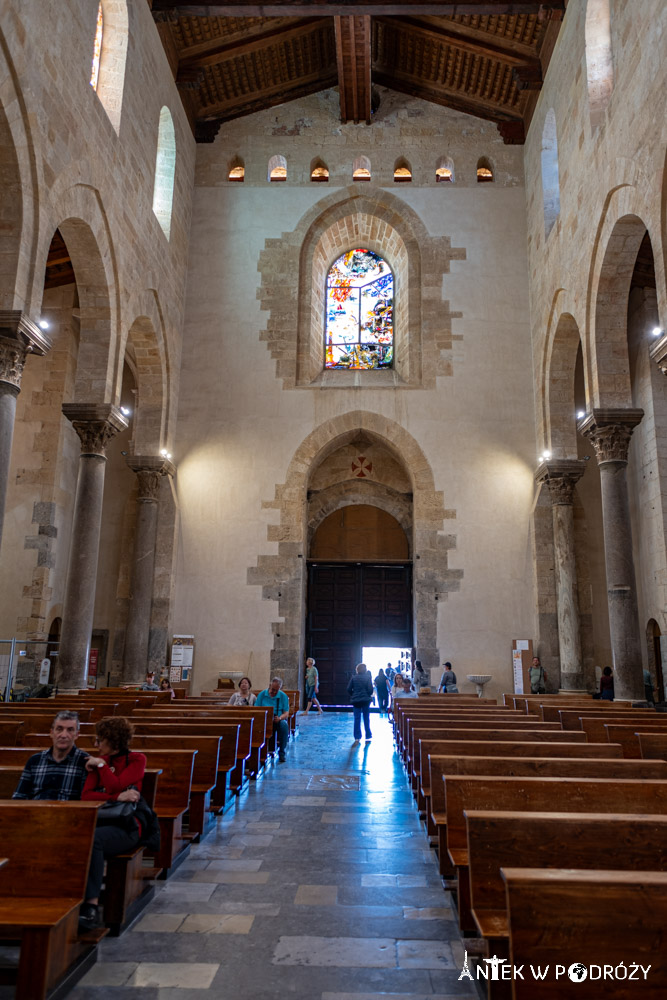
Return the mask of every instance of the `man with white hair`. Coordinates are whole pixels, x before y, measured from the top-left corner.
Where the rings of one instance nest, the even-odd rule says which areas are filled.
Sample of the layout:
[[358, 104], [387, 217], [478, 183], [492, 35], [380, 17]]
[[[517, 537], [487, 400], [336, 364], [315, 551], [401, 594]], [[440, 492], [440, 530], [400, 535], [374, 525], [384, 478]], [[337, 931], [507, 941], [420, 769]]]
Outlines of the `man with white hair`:
[[255, 707], [272, 707], [274, 712], [273, 719], [273, 733], [277, 735], [279, 750], [279, 763], [283, 763], [287, 760], [285, 753], [289, 735], [289, 701], [286, 695], [282, 690], [282, 678], [274, 677], [271, 681], [268, 688], [259, 693], [255, 702]]

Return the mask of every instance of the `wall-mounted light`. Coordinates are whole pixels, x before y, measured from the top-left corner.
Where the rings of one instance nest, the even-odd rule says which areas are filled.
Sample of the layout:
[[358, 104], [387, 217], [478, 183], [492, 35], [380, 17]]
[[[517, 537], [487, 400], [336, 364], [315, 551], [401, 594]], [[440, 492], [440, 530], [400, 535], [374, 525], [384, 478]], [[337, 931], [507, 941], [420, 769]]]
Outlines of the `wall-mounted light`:
[[581, 419], [584, 418], [585, 414], [585, 411], [578, 411], [576, 415], [577, 415], [577, 419]]
[[173, 457], [172, 456], [167, 450], [163, 448], [160, 452], [161, 456], [169, 460]]
[[48, 329], [50, 325], [48, 321], [44, 319], [39, 319], [38, 324], [39, 328], [44, 331]]
[[551, 457], [551, 452], [546, 450], [545, 450], [540, 457], [540, 460], [544, 461], [548, 461]]
[[131, 413], [131, 409], [125, 406], [121, 406], [120, 408], [121, 412], [124, 416], [129, 416]]
[[658, 326], [654, 327], [652, 331], [652, 336], [657, 337], [661, 336], [664, 332], [663, 328], [657, 327]]

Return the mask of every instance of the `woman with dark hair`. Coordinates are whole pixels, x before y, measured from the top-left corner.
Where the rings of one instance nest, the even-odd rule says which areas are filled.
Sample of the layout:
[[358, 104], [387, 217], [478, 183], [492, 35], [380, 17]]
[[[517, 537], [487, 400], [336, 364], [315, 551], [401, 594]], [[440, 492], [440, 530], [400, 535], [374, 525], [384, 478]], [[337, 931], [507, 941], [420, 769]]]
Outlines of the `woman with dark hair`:
[[166, 678], [162, 678], [159, 686], [160, 692], [170, 692], [170, 699], [173, 700], [175, 699], [175, 692], [172, 687], [170, 681]]
[[611, 667], [606, 666], [603, 671], [600, 680], [600, 699], [614, 701], [614, 682]]
[[353, 708], [354, 746], [358, 745], [361, 739], [361, 720], [363, 719], [366, 742], [370, 742], [372, 737], [370, 726], [369, 710], [373, 693], [373, 683], [371, 675], [368, 671], [365, 663], [356, 664], [355, 672], [348, 684], [347, 690], [350, 695]]
[[255, 703], [256, 697], [252, 692], [252, 683], [249, 677], [242, 677], [239, 683], [239, 691], [234, 693], [229, 700], [228, 705], [235, 706], [252, 707]]
[[[135, 803], [139, 800], [146, 764], [145, 754], [130, 751], [129, 747], [134, 733], [134, 727], [127, 719], [120, 717], [109, 717], [97, 722], [95, 740], [99, 756], [89, 756], [85, 765], [88, 773], [82, 794], [82, 800], [107, 802], [124, 802]], [[131, 815], [126, 823], [100, 825], [96, 828], [85, 899], [80, 909], [79, 926], [81, 930], [90, 930], [98, 925], [98, 903], [103, 877], [105, 859], [133, 851], [138, 846], [141, 835], [140, 823]]]
[[430, 680], [422, 665], [421, 661], [417, 659], [414, 664], [413, 678], [412, 678], [414, 687], [416, 688], [418, 692], [422, 689], [429, 688], [430, 690]]

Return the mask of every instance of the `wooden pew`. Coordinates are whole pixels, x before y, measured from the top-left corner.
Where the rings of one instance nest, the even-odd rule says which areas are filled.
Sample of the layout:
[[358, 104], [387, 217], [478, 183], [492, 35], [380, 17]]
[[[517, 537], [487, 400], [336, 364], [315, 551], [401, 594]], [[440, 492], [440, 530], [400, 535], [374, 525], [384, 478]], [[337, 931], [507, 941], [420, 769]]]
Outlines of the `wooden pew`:
[[[605, 815], [572, 813], [495, 812], [466, 810], [472, 911], [476, 924], [488, 947], [488, 954], [509, 959], [509, 922], [506, 907], [506, 893], [501, 868], [527, 866], [544, 868], [560, 868], [565, 860], [572, 868], [645, 871], [667, 871], [667, 816], [649, 816], [633, 814], [615, 814]], [[493, 991], [493, 997], [512, 996], [507, 982]], [[637, 762], [616, 762], [629, 764], [634, 768]]]
[[0, 805], [0, 833], [3, 855], [9, 859], [8, 867], [0, 879], [0, 940], [9, 941], [20, 940], [20, 956], [17, 974], [15, 1000], [44, 1000], [48, 991], [65, 984], [72, 985], [95, 961], [97, 943], [106, 931], [93, 932], [80, 938], [78, 934], [79, 905], [83, 902], [93, 841], [98, 803], [69, 803], [18, 801], [3, 801]]
[[638, 736], [641, 754], [643, 759], [658, 759], [667, 760], [667, 734], [653, 733], [646, 733], [640, 732]]
[[[513, 983], [515, 1000], [569, 1000], [573, 998], [607, 997], [611, 1000], [629, 1000], [635, 996], [644, 1000], [663, 1000], [667, 993], [667, 873], [549, 870], [505, 868], [502, 873], [505, 880], [510, 927], [511, 959], [515, 965], [550, 967], [551, 974], [538, 984], [529, 976]], [[583, 984], [569, 981], [566, 970], [576, 962], [615, 969], [620, 963], [650, 967], [647, 978], [638, 970], [639, 980], [601, 980], [598, 984], [588, 980]], [[558, 980], [555, 975], [556, 964], [565, 970]]]
[[620, 744], [623, 749], [624, 756], [629, 759], [641, 759], [641, 750], [638, 733], [662, 735], [667, 736], [667, 724], [650, 725], [635, 723], [624, 725], [606, 722], [604, 727], [608, 740]]
[[[482, 727], [487, 727], [496, 722], [501, 728], [515, 722], [515, 728], [531, 727], [546, 728], [544, 723], [531, 721], [526, 717], [515, 713], [488, 711], [481, 713], [466, 710], [458, 712], [444, 711], [430, 712], [406, 713], [401, 718], [398, 742], [400, 750], [404, 759], [410, 754], [411, 744], [411, 732], [415, 726], [436, 726], [451, 722], [459, 726], [479, 722]], [[556, 724], [548, 724], [549, 728], [556, 730], [561, 728]]]
[[5, 722], [0, 721], [0, 745], [5, 746], [17, 746], [23, 743], [25, 732], [25, 727], [22, 719], [18, 719]]
[[667, 780], [667, 772], [653, 762], [636, 762], [619, 759], [583, 759], [574, 757], [560, 758], [540, 758], [485, 756], [448, 757], [437, 754], [430, 754], [428, 760], [431, 789], [431, 814], [433, 825], [436, 831], [441, 874], [449, 879], [453, 876], [452, 864], [447, 847], [447, 821], [446, 778], [455, 775], [502, 776], [511, 777], [614, 778], [622, 780], [660, 779]]
[[635, 719], [650, 721], [658, 716], [654, 708], [634, 709], [627, 707], [623, 708], [617, 707], [613, 703], [605, 702], [594, 702], [592, 706], [569, 708], [542, 706], [542, 713], [545, 718], [555, 716], [555, 721], [561, 720], [562, 729], [581, 729], [581, 717], [594, 718], [604, 715], [615, 719], [631, 721]]
[[599, 713], [595, 716], [581, 716], [579, 721], [581, 730], [586, 733], [588, 740], [592, 742], [599, 742], [608, 739], [605, 728], [606, 724], [615, 724], [625, 726], [634, 726], [635, 730], [644, 729], [648, 731], [656, 729], [667, 728], [667, 717], [663, 721], [658, 713], [648, 712], [638, 717], [632, 712], [620, 716], [616, 713]]
[[464, 931], [476, 930], [470, 906], [470, 892], [465, 811], [475, 810], [549, 812], [556, 801], [560, 812], [587, 812], [614, 813], [633, 812], [652, 814], [667, 814], [667, 780], [625, 780], [610, 778], [592, 778], [464, 776], [448, 776], [444, 779], [446, 803], [447, 847], [450, 859], [457, 870], [457, 891], [460, 927]]

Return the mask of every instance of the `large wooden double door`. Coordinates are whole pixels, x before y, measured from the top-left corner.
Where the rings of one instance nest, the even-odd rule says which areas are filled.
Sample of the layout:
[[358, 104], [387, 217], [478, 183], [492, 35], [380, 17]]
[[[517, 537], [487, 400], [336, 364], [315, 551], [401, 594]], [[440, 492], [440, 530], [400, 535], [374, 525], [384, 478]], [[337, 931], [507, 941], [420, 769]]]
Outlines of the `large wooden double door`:
[[317, 563], [308, 566], [308, 605], [306, 646], [309, 656], [315, 657], [320, 679], [319, 700], [324, 704], [349, 704], [347, 685], [364, 646], [413, 647], [412, 610], [412, 565], [323, 564]]

